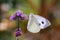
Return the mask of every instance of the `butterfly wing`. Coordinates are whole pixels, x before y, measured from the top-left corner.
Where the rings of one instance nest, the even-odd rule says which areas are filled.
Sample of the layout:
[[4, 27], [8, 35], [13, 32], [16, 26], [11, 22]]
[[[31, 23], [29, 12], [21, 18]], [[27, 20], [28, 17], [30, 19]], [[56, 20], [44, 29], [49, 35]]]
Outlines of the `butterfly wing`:
[[30, 14], [28, 23], [27, 28], [28, 31], [33, 33], [37, 33], [41, 30], [39, 26], [40, 26], [40, 25], [38, 21], [34, 16], [35, 15]]
[[38, 20], [41, 25], [40, 26], [41, 29], [44, 29], [51, 25], [50, 21], [47, 19], [43, 17], [38, 15], [34, 15], [34, 17]]

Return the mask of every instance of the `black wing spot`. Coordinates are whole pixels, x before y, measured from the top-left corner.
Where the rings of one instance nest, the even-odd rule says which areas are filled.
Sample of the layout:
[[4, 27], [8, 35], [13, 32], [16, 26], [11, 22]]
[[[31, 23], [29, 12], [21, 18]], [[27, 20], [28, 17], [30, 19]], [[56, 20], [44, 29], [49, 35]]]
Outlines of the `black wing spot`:
[[43, 24], [44, 24], [43, 20], [42, 23]]

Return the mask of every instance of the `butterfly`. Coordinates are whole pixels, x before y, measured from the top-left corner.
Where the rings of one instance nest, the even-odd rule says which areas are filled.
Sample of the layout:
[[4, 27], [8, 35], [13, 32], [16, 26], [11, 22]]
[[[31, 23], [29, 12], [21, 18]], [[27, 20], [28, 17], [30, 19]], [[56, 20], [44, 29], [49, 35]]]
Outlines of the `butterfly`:
[[49, 20], [43, 17], [38, 15], [30, 14], [29, 17], [27, 26], [27, 30], [32, 33], [37, 33], [42, 29], [44, 29], [50, 26], [51, 24]]

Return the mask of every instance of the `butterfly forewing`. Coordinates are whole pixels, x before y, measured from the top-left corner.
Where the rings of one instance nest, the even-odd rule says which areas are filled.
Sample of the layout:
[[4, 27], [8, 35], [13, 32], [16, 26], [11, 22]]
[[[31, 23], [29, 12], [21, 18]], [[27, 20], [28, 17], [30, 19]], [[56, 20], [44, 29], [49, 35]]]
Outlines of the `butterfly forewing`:
[[32, 17], [31, 15], [28, 23], [29, 23], [29, 24], [27, 28], [28, 30], [29, 31], [33, 33], [36, 33], [40, 31], [40, 26], [39, 28], [40, 25], [37, 19], [32, 15]]

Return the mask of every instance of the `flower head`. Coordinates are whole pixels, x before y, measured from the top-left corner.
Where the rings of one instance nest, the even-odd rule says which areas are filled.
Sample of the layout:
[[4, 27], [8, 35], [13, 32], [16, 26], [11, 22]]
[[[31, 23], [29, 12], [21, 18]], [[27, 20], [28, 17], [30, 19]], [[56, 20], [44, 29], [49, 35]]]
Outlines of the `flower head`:
[[17, 28], [15, 33], [16, 35], [16, 37], [21, 36], [22, 33], [20, 28], [18, 31], [18, 28]]
[[20, 10], [16, 11], [16, 14], [12, 15], [11, 14], [10, 20], [14, 20], [18, 17], [22, 20], [27, 20], [28, 18], [26, 14], [22, 14], [24, 13]]

